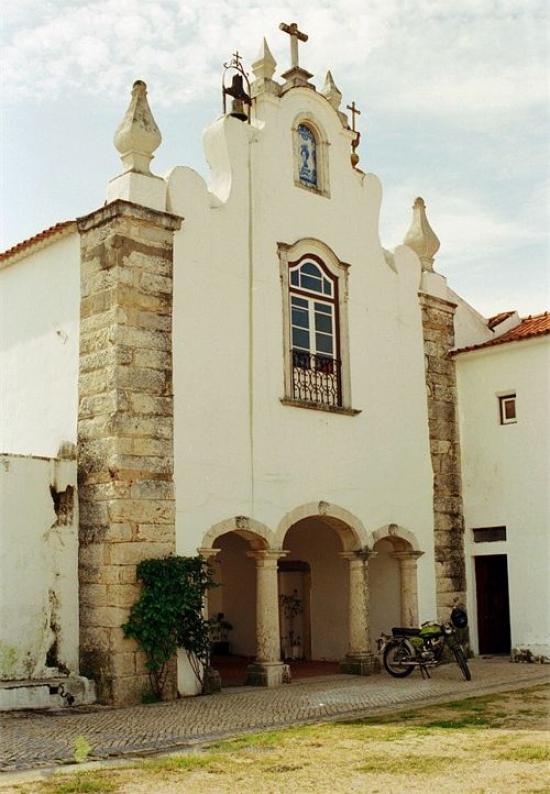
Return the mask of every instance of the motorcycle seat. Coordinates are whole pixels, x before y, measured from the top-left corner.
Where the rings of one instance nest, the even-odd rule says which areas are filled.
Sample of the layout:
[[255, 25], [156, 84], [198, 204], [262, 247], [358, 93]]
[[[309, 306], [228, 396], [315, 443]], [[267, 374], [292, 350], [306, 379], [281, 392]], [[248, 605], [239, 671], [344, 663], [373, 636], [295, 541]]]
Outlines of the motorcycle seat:
[[418, 636], [420, 633], [420, 628], [395, 627], [392, 627], [392, 634], [395, 636]]

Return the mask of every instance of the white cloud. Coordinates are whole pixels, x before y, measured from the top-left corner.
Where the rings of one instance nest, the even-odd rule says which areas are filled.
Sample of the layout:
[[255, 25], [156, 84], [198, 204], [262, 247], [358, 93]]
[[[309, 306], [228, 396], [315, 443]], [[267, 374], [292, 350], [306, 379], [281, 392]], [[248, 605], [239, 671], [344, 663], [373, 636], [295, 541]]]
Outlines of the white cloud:
[[250, 64], [263, 35], [267, 35], [282, 68], [288, 61], [288, 41], [277, 29], [279, 21], [297, 18], [310, 35], [310, 41], [302, 47], [304, 63], [317, 73], [318, 81], [329, 67], [346, 86], [363, 86], [376, 104], [413, 109], [430, 114], [453, 114], [460, 118], [474, 114], [501, 113], [537, 105], [545, 101], [545, 65], [544, 2], [525, 0], [520, 5], [514, 0], [461, 0], [460, 4], [419, 0], [413, 4], [404, 0], [374, 0], [367, 4], [360, 0], [308, 0], [263, 4], [256, 0], [158, 0], [144, 3], [140, 0], [96, 0], [39, 4], [33, 0], [22, 0], [8, 12], [4, 50], [4, 93], [11, 100], [66, 96], [68, 91], [112, 97], [125, 94], [136, 76], [149, 80], [156, 105], [194, 100], [218, 84], [221, 64], [237, 46]]

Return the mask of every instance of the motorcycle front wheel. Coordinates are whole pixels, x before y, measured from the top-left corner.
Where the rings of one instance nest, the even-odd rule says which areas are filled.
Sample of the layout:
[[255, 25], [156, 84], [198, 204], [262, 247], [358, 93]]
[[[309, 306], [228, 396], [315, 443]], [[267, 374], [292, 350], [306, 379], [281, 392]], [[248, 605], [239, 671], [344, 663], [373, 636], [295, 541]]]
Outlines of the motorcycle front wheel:
[[456, 646], [453, 648], [453, 652], [456, 661], [461, 671], [463, 676], [466, 681], [471, 681], [471, 673], [469, 669], [467, 661], [463, 650], [460, 646]]
[[403, 678], [411, 674], [414, 668], [412, 664], [406, 664], [414, 661], [414, 657], [409, 647], [405, 644], [401, 642], [389, 642], [385, 649], [383, 656], [383, 663], [385, 668], [390, 675], [394, 677]]

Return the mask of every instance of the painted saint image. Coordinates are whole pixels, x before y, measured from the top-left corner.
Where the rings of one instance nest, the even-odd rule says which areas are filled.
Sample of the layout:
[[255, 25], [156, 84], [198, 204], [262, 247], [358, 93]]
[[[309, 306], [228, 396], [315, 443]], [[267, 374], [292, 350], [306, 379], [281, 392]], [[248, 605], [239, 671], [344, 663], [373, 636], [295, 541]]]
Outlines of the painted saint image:
[[299, 153], [300, 157], [299, 174], [300, 181], [307, 185], [317, 187], [316, 158], [316, 142], [312, 131], [305, 125], [298, 125], [299, 145]]

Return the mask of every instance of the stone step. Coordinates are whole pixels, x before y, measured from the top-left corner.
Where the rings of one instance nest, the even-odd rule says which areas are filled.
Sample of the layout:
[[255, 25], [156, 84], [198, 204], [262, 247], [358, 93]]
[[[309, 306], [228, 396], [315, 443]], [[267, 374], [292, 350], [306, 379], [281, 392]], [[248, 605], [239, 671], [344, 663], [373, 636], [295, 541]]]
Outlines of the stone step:
[[0, 680], [0, 711], [6, 711], [26, 709], [37, 709], [60, 708], [69, 706], [88, 705], [96, 702], [95, 683], [85, 677], [76, 675], [61, 675], [49, 677], [32, 679], [12, 680]]

